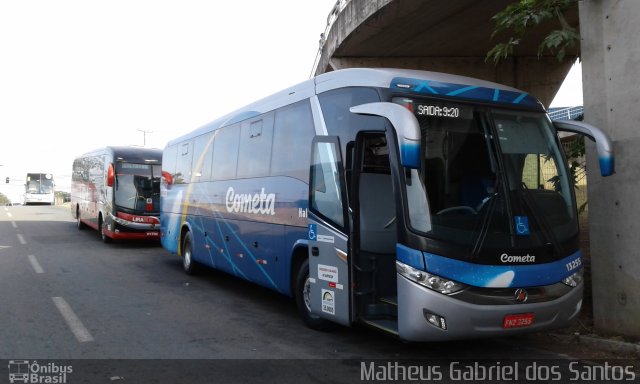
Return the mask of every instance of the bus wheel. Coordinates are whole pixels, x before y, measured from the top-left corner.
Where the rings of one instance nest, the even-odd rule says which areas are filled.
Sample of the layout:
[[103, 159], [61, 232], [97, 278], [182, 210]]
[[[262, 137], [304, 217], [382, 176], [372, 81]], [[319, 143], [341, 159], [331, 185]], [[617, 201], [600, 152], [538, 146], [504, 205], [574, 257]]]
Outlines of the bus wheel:
[[86, 226], [81, 220], [79, 208], [76, 209], [77, 228], [78, 230], [82, 230], [86, 228]]
[[194, 261], [192, 257], [193, 255], [193, 248], [190, 231], [187, 231], [185, 234], [182, 245], [182, 262], [184, 271], [188, 274], [192, 275], [196, 273], [198, 268], [197, 262]]
[[107, 236], [106, 231], [105, 233], [106, 229], [101, 216], [99, 219], [99, 230], [101, 238], [104, 243], [109, 243], [113, 240], [111, 238]]
[[298, 270], [295, 287], [295, 298], [299, 314], [302, 318], [303, 322], [309, 327], [316, 330], [325, 331], [333, 328], [334, 324], [329, 321], [311, 313], [310, 300], [310, 291], [311, 285], [309, 275], [309, 264], [306, 258]]

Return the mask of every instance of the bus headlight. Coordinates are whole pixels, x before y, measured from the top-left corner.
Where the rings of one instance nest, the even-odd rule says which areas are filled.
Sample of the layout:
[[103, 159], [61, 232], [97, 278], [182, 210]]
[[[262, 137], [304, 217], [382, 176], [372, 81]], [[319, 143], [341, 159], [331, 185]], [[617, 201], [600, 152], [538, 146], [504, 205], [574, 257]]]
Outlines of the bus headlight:
[[562, 282], [567, 285], [571, 287], [575, 287], [580, 284], [583, 280], [583, 268], [582, 268], [576, 272], [563, 280]]
[[396, 268], [398, 273], [412, 281], [433, 290], [443, 294], [451, 294], [459, 291], [467, 287], [464, 284], [422, 271], [400, 262], [396, 260]]

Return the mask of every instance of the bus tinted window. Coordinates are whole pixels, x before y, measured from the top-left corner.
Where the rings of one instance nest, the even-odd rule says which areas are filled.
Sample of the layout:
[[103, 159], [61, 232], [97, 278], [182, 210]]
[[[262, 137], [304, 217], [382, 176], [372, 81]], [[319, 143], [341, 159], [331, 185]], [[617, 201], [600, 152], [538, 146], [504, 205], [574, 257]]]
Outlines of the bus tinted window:
[[273, 151], [271, 163], [271, 176], [281, 175], [290, 176], [302, 180], [308, 179], [311, 143], [314, 133], [313, 121], [309, 104], [306, 100], [282, 108], [276, 111], [273, 145]]
[[176, 173], [177, 148], [175, 144], [166, 148], [163, 153], [162, 166], [163, 170], [169, 173], [175, 179], [177, 178]]
[[341, 142], [345, 144], [350, 141], [354, 140], [356, 133], [360, 130], [384, 130], [384, 119], [376, 116], [367, 116], [350, 113], [349, 108], [357, 105], [381, 101], [375, 89], [358, 87], [359, 88], [344, 88], [331, 91], [319, 95], [322, 111], [329, 135], [339, 135], [341, 138]]
[[189, 183], [191, 180], [191, 170], [193, 154], [193, 141], [188, 141], [182, 143], [178, 145], [178, 150], [176, 168], [176, 172], [174, 178], [174, 184]]
[[228, 126], [217, 131], [214, 143], [213, 164], [213, 180], [224, 180], [233, 179], [236, 175], [240, 130], [239, 124]]
[[259, 177], [268, 176], [271, 154], [273, 130], [273, 113], [268, 113], [257, 119], [248, 120], [241, 123], [241, 134], [238, 162], [237, 178]]
[[211, 171], [213, 152], [213, 133], [208, 133], [195, 138], [194, 140], [193, 157], [192, 161], [193, 163], [193, 173], [192, 180], [193, 182], [208, 181], [211, 179]]

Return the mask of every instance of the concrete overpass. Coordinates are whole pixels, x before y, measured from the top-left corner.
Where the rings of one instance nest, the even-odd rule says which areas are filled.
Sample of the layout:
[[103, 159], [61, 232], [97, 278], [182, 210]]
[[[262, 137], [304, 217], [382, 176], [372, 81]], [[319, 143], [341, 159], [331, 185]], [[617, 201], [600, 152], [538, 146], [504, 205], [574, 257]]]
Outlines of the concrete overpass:
[[[494, 0], [488, 1], [461, 0], [339, 0], [329, 17], [329, 26], [320, 43], [320, 50], [314, 75], [338, 69], [356, 67], [390, 67], [427, 70], [457, 74], [498, 82], [524, 90], [536, 96], [548, 107], [569, 70], [573, 60], [567, 60], [561, 65], [554, 56], [545, 55], [538, 58], [538, 44], [549, 31], [559, 28], [559, 23], [550, 22], [533, 31], [518, 47], [515, 57], [504, 61], [496, 66], [493, 61], [485, 62], [485, 55], [495, 44], [506, 40], [504, 36], [497, 35], [492, 41], [491, 36], [495, 24], [490, 18], [514, 0]], [[578, 25], [578, 13], [569, 14], [567, 20], [572, 25]]]

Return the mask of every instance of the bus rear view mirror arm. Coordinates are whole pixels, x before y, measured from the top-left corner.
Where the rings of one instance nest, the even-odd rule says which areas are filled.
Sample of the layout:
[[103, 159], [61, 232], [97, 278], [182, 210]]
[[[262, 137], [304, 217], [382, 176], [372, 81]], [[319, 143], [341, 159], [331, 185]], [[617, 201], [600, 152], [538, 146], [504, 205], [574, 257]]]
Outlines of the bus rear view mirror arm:
[[600, 170], [602, 176], [609, 176], [615, 173], [615, 159], [612, 142], [607, 133], [600, 129], [587, 123], [570, 120], [553, 121], [556, 130], [575, 133], [583, 135], [595, 142], [599, 161]]
[[387, 118], [391, 123], [395, 129], [400, 149], [400, 161], [402, 166], [408, 168], [416, 169], [420, 168], [421, 143], [421, 133], [418, 121], [411, 111], [400, 105], [389, 102], [376, 102], [351, 107], [350, 111], [355, 114], [381, 116]]

